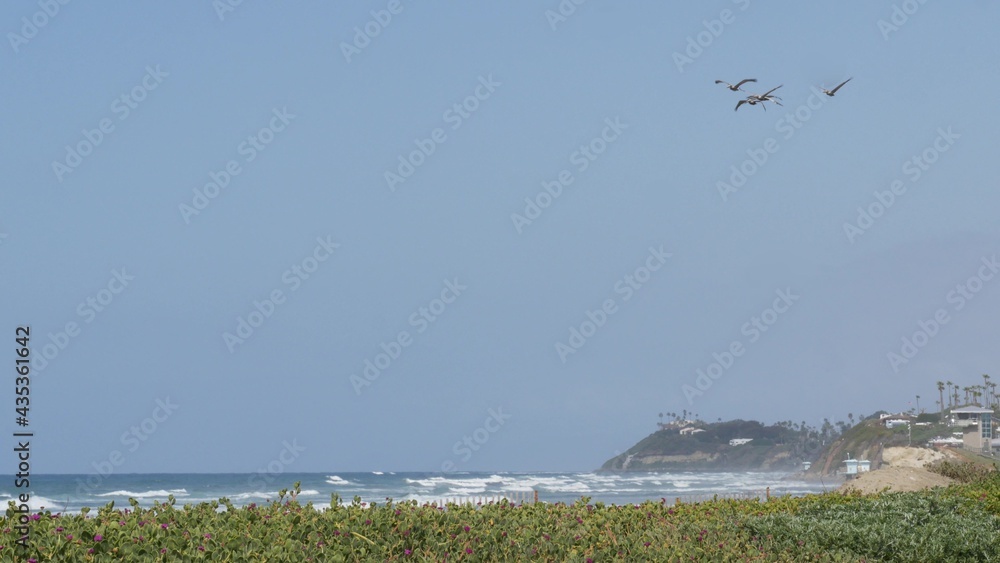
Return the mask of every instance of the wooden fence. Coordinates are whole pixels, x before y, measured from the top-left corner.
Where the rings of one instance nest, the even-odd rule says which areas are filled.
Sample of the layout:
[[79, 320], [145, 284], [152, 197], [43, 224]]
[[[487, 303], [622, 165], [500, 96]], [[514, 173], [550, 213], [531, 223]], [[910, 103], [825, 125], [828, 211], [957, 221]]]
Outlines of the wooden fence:
[[[491, 504], [498, 504], [504, 500], [515, 505], [539, 503], [538, 490], [531, 491], [519, 491], [479, 496], [461, 496], [447, 497], [424, 503], [431, 506], [446, 507], [450, 505], [468, 505], [481, 506]], [[688, 494], [674, 497], [674, 504], [709, 502], [715, 500], [753, 500], [768, 501], [771, 495], [770, 486], [763, 490], [726, 493], [710, 493]]]
[[515, 491], [490, 495], [470, 496], [462, 496], [448, 497], [425, 503], [429, 505], [435, 505], [441, 507], [446, 507], [450, 504], [457, 505], [473, 505], [478, 506], [492, 504], [498, 504], [505, 500], [509, 503], [516, 505], [538, 503], [538, 491], [534, 490], [532, 491]]
[[707, 502], [715, 500], [749, 500], [756, 499], [762, 501], [770, 500], [770, 489], [769, 487], [761, 491], [749, 491], [729, 493], [715, 493], [691, 494], [674, 497], [674, 504]]

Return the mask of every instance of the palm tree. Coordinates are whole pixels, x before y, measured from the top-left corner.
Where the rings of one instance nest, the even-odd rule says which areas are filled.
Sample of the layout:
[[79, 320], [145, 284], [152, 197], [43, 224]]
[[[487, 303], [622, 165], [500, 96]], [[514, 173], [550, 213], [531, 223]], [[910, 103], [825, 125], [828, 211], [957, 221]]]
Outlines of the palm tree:
[[990, 376], [986, 374], [982, 374], [984, 382], [983, 387], [985, 395], [985, 404], [991, 404], [989, 392], [989, 384]]
[[958, 385], [954, 385], [953, 392], [953, 400], [952, 405], [953, 407], [958, 406], [959, 400], [959, 389]]
[[953, 407], [954, 405], [952, 402], [952, 388], [954, 384], [950, 381], [947, 381], [949, 401], [949, 408]]
[[920, 396], [918, 395], [916, 395], [916, 412], [919, 416], [920, 412], [919, 403]]
[[944, 421], [944, 407], [943, 392], [945, 387], [945, 383], [941, 381], [937, 381], [937, 387], [939, 391], [940, 401], [941, 406], [940, 419], [943, 424]]

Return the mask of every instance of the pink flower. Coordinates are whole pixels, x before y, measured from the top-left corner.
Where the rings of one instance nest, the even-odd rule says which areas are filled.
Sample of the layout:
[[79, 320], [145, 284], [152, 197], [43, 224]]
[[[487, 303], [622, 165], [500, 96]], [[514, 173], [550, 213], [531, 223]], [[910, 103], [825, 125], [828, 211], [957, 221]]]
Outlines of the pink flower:
[[94, 536], [94, 541], [96, 542], [100, 542], [103, 540], [103, 536], [99, 534], [98, 534]]
[[168, 529], [168, 525], [167, 523], [163, 523], [162, 525], [161, 523], [161, 528], [164, 529]]

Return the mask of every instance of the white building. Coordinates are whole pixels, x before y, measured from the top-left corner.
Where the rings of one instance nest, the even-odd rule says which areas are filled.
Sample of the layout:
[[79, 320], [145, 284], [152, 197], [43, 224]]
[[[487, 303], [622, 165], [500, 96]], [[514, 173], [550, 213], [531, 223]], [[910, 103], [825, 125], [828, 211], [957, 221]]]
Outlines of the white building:
[[992, 410], [980, 407], [964, 407], [951, 410], [954, 425], [963, 427], [963, 441], [965, 448], [981, 453], [990, 454], [992, 450], [992, 440], [993, 436], [992, 427]]

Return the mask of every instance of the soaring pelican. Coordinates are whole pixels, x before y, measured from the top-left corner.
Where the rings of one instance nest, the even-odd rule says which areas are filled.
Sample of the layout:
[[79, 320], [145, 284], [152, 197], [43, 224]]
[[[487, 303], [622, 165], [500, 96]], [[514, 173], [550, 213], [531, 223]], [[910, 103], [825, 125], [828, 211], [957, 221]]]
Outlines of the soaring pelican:
[[831, 90], [821, 89], [825, 94], [831, 97], [835, 95], [838, 90], [853, 78], [853, 76], [841, 83]]
[[756, 79], [745, 79], [739, 82], [735, 85], [730, 84], [727, 82], [720, 80], [715, 81], [716, 84], [724, 84], [732, 91], [739, 91], [741, 90], [740, 86], [748, 82], [756, 82]]
[[749, 96], [760, 102], [771, 101], [779, 105], [782, 105], [776, 100], [780, 100], [780, 98], [771, 94], [775, 91], [784, 85], [780, 85], [774, 88], [763, 94], [759, 95], [754, 94], [754, 95]]
[[761, 104], [762, 108], [766, 111], [766, 107], [764, 107], [763, 101], [758, 99], [753, 96], [751, 96], [739, 101], [735, 107], [734, 111], [738, 110], [741, 105], [746, 104], [752, 105]]

